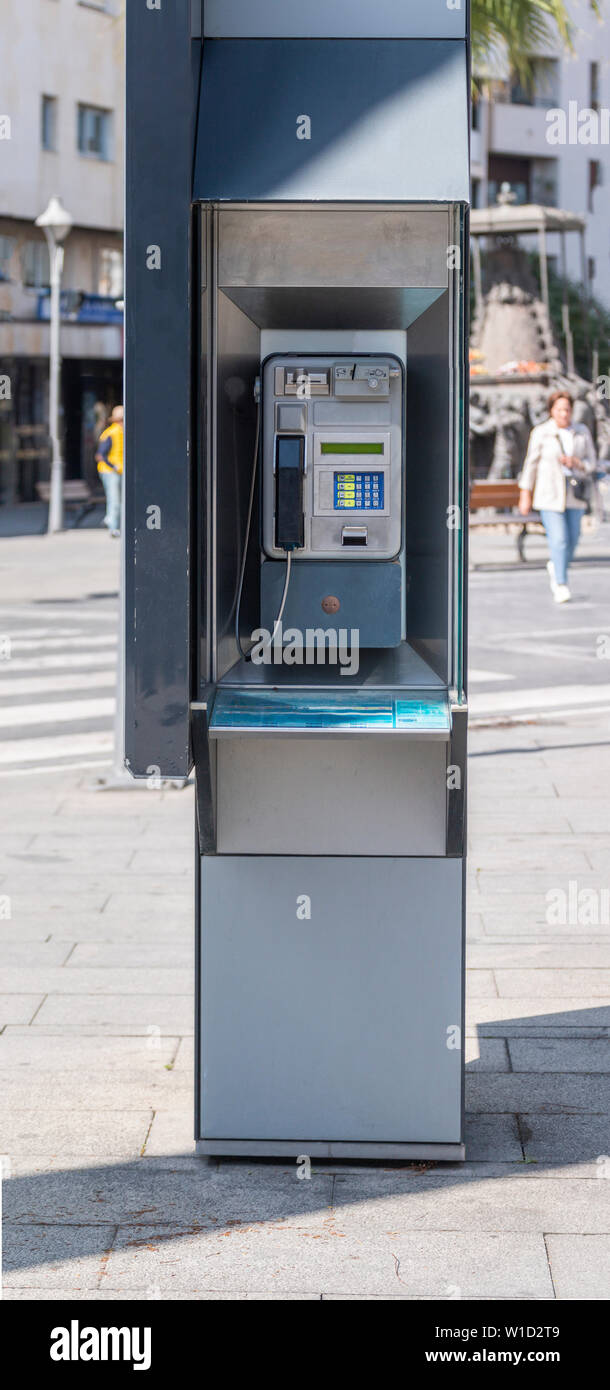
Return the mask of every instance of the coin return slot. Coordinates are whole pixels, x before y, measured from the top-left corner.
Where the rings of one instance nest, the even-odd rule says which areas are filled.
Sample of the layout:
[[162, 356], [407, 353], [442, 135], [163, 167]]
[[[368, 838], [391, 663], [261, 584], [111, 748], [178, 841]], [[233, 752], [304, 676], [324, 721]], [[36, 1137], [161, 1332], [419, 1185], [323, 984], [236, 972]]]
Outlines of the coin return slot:
[[368, 527], [343, 527], [342, 532], [342, 546], [347, 547], [359, 547], [366, 546], [368, 542]]

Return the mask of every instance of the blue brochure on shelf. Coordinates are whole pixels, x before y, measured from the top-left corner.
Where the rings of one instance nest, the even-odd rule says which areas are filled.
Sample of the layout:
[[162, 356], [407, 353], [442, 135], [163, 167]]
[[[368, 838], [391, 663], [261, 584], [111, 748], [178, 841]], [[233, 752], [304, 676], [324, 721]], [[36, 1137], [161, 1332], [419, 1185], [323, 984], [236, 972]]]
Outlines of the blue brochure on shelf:
[[448, 734], [451, 726], [450, 711], [446, 696], [417, 693], [412, 697], [401, 691], [350, 691], [345, 693], [334, 690], [261, 690], [226, 688], [217, 692], [210, 723], [210, 733], [271, 731], [352, 732], [387, 731]]

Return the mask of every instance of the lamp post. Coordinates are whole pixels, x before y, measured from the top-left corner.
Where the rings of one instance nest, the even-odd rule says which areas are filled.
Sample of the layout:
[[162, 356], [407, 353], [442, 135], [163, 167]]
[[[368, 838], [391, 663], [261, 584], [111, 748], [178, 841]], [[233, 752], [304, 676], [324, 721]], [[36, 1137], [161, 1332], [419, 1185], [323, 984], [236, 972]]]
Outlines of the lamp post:
[[51, 469], [48, 534], [63, 530], [63, 484], [64, 464], [60, 445], [59, 428], [60, 366], [60, 291], [64, 257], [63, 244], [73, 225], [73, 219], [63, 206], [59, 197], [52, 197], [45, 211], [36, 220], [36, 225], [44, 231], [48, 245], [50, 264], [50, 342], [49, 433], [51, 441]]

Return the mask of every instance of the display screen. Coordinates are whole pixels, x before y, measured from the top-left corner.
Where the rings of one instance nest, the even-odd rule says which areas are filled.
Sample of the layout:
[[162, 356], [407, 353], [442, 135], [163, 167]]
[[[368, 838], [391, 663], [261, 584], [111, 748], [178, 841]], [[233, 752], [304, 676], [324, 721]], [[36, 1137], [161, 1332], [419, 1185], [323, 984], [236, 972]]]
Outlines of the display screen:
[[384, 472], [334, 472], [334, 510], [348, 510], [349, 509], [371, 511], [384, 510]]
[[322, 455], [340, 455], [344, 454], [355, 455], [384, 455], [384, 445], [382, 441], [359, 441], [350, 443], [338, 441], [324, 441], [320, 446]]

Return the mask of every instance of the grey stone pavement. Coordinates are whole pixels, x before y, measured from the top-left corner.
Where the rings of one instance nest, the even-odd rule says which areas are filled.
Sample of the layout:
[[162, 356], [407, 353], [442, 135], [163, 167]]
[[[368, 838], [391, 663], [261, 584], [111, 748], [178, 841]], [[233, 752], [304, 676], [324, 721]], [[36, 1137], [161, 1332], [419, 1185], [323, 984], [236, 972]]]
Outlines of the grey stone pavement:
[[[0, 726], [10, 741], [0, 745], [0, 1151], [4, 1157], [4, 1299], [221, 1299], [604, 1300], [610, 1299], [610, 767], [605, 663], [598, 640], [608, 629], [608, 533], [585, 537], [570, 609], [554, 610], [547, 594], [543, 543], [534, 537], [528, 567], [515, 566], [511, 538], [482, 532], [473, 539], [472, 640], [474, 723], [471, 740], [467, 1070], [468, 1156], [465, 1165], [313, 1165], [311, 1180], [297, 1181], [294, 1164], [198, 1161], [192, 1151], [193, 1054], [192, 791], [93, 792], [91, 785], [108, 751], [112, 720], [103, 695], [44, 685], [74, 668], [80, 640], [104, 653], [114, 619], [119, 554], [104, 533], [91, 530], [55, 538], [16, 535], [0, 544], [1, 630], [16, 632], [20, 669], [0, 680]], [[9, 711], [21, 703], [25, 721], [37, 719], [38, 742], [24, 729], [26, 761], [19, 770]], [[79, 744], [67, 744], [74, 724], [55, 704], [74, 699]]]

